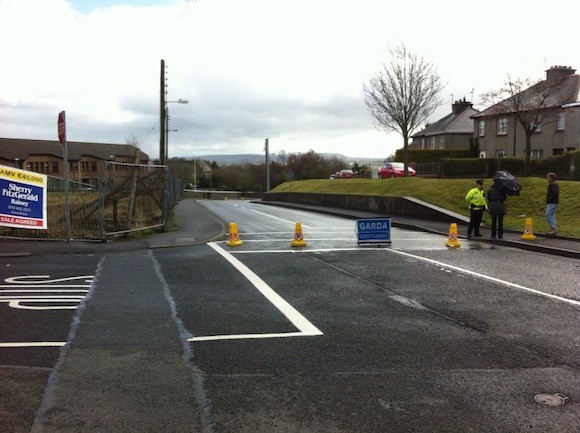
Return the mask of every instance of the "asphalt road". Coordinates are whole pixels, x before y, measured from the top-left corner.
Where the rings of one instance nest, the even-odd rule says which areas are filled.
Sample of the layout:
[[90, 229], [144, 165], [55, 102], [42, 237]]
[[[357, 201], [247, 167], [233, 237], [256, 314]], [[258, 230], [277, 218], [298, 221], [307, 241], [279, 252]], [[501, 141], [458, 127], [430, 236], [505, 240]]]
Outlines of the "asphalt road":
[[[463, 240], [460, 249], [448, 249], [439, 235], [393, 229], [389, 247], [357, 247], [353, 221], [301, 211], [260, 206], [238, 201], [207, 202], [203, 205], [226, 224], [236, 221], [243, 245], [229, 248], [223, 239], [200, 245], [105, 254], [44, 257], [18, 257], [3, 259], [0, 271], [2, 296], [25, 296], [16, 285], [36, 281], [27, 293], [37, 301], [0, 302], [0, 419], [8, 432], [442, 432], [580, 432], [580, 339], [577, 332], [580, 316], [580, 270], [578, 260]], [[291, 248], [296, 222], [301, 222], [307, 247]], [[71, 307], [75, 309], [29, 309], [16, 307]]]

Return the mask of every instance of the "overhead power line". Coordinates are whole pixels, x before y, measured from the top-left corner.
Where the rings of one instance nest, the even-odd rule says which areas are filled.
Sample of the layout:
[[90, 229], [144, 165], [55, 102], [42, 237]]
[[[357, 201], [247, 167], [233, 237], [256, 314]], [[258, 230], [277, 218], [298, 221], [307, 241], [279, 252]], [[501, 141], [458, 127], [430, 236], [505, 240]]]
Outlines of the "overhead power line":
[[236, 142], [245, 144], [248, 143], [254, 143], [262, 138], [257, 138], [231, 131], [212, 128], [212, 127], [194, 122], [184, 120], [178, 118], [170, 117], [170, 121], [171, 125], [181, 129], [189, 130], [198, 133], [212, 136], [224, 139], [228, 141]]

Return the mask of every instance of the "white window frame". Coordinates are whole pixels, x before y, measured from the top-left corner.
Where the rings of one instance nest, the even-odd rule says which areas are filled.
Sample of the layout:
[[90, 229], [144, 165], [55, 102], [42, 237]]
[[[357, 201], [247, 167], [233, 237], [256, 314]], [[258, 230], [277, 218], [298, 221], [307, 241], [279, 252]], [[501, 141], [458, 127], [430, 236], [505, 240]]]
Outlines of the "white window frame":
[[501, 149], [497, 149], [495, 152], [496, 156], [496, 158], [506, 158], [507, 156], [507, 152], [505, 150]]
[[497, 135], [507, 135], [508, 131], [508, 118], [506, 117], [499, 117], [497, 121]]
[[437, 137], [433, 136], [431, 138], [431, 149], [436, 149], [436, 138]]
[[563, 113], [559, 113], [558, 116], [556, 124], [556, 129], [557, 131], [561, 131], [565, 130], [566, 117], [566, 113], [562, 112]]
[[481, 137], [485, 136], [485, 120], [479, 120], [478, 129], [478, 136]]

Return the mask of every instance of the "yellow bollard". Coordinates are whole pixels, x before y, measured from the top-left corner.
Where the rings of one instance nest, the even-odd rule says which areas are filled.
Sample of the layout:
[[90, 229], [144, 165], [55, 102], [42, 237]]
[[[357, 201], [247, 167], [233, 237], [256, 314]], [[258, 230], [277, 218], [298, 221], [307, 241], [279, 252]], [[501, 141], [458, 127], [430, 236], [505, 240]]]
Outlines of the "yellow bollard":
[[292, 248], [293, 247], [305, 247], [307, 244], [304, 239], [304, 238], [302, 230], [302, 226], [300, 222], [296, 222], [295, 227], [294, 237], [291, 243]]
[[535, 240], [536, 236], [533, 234], [534, 230], [532, 220], [532, 218], [528, 217], [527, 219], [526, 217], [524, 231], [521, 237], [522, 240]]
[[240, 246], [244, 243], [240, 240], [237, 225], [235, 222], [233, 222], [229, 224], [229, 238], [225, 245], [227, 245], [231, 247]]
[[455, 248], [460, 247], [460, 243], [458, 239], [457, 223], [451, 223], [450, 226], [448, 237], [445, 243], [446, 246]]

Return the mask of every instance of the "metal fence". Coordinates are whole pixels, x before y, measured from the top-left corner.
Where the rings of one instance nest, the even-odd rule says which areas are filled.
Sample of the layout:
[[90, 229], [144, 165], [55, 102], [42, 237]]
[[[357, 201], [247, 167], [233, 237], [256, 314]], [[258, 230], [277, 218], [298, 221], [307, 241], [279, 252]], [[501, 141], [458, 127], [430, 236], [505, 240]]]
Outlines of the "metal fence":
[[173, 207], [183, 196], [184, 188], [183, 182], [174, 178], [167, 166], [155, 166], [104, 161], [103, 177], [95, 185], [72, 181], [68, 181], [68, 195], [69, 219], [67, 227], [65, 187], [64, 179], [48, 176], [47, 195], [47, 230], [22, 229], [0, 226], [0, 237], [27, 239], [80, 240], [105, 240], [110, 237], [120, 235], [131, 236], [134, 232], [164, 230]]

